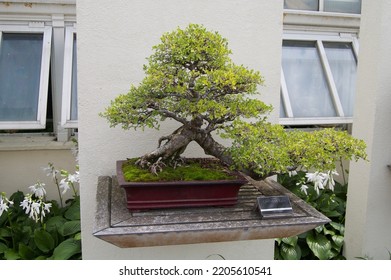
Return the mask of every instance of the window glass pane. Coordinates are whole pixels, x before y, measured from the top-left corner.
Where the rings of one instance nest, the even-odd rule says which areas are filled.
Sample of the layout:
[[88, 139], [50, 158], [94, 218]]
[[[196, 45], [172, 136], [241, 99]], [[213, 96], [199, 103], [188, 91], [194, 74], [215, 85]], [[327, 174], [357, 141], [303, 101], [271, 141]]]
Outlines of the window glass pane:
[[37, 115], [39, 95], [40, 77], [43, 40], [43, 34], [23, 34], [3, 33], [0, 45], [0, 121], [28, 121], [37, 120]]
[[72, 78], [71, 85], [72, 83], [71, 90], [71, 120], [76, 120], [78, 119], [77, 100], [77, 49], [76, 38], [76, 34], [74, 34], [73, 46], [72, 73]]
[[360, 14], [361, 12], [361, 0], [324, 0], [324, 11], [331, 12], [352, 13], [356, 14]]
[[302, 42], [284, 41], [282, 53], [282, 64], [286, 83], [294, 117], [332, 117], [336, 115], [331, 98], [318, 53], [314, 42]]
[[326, 43], [325, 41], [324, 46], [326, 54], [339, 95], [341, 101], [345, 116], [351, 117], [353, 114], [354, 99], [356, 86], [356, 80], [357, 66], [354, 54], [350, 43]]
[[282, 118], [286, 118], [285, 108], [283, 102], [283, 97], [284, 96], [280, 95], [280, 117]]
[[284, 0], [284, 8], [287, 9], [306, 10], [319, 11], [318, 0]]

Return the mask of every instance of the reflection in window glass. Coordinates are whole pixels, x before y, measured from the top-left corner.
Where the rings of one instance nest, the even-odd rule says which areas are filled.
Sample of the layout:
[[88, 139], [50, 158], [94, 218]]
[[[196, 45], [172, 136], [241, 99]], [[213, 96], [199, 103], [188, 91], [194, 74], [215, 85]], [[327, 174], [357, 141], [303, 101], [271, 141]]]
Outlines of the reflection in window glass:
[[76, 34], [74, 34], [73, 47], [72, 66], [72, 72], [71, 91], [71, 120], [76, 120], [78, 119], [77, 100], [77, 55], [76, 38]]
[[306, 10], [318, 11], [319, 9], [319, 7], [318, 0], [284, 0], [284, 8], [287, 9]]
[[285, 109], [282, 98], [280, 98], [280, 116], [281, 118], [285, 118], [287, 117], [285, 111]]
[[324, 11], [331, 12], [352, 13], [356, 14], [360, 14], [361, 12], [361, 0], [324, 0]]
[[43, 38], [43, 34], [37, 34], [3, 33], [1, 38], [0, 59], [0, 121], [33, 121], [37, 119], [41, 68]]
[[351, 47], [351, 43], [327, 43], [323, 43], [325, 50], [326, 54], [337, 89], [342, 105], [344, 112], [345, 116], [349, 117], [353, 117], [354, 96], [356, 85], [356, 77], [357, 69], [356, 60]]
[[314, 42], [304, 42], [288, 41], [283, 43], [282, 58], [282, 65], [286, 83], [292, 107], [294, 117], [334, 117], [336, 114], [331, 98], [318, 53]]

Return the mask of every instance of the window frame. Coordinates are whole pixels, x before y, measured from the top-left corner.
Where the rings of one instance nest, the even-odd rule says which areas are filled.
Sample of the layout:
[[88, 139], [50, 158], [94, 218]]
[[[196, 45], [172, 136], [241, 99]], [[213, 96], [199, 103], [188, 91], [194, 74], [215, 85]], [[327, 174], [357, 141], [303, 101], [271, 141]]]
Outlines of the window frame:
[[283, 41], [296, 41], [315, 42], [321, 65], [327, 84], [332, 102], [337, 115], [336, 117], [295, 117], [293, 114], [292, 106], [290, 101], [289, 90], [286, 83], [283, 68], [281, 65], [281, 86], [280, 91], [281, 105], [283, 108], [285, 117], [280, 116], [279, 123], [283, 125], [321, 125], [344, 124], [349, 124], [353, 123], [353, 117], [347, 117], [344, 112], [338, 92], [326, 54], [323, 44], [323, 42], [332, 42], [351, 43], [353, 54], [357, 62], [359, 46], [357, 37], [352, 34], [343, 34], [345, 33], [334, 34], [330, 33], [326, 34], [316, 34], [294, 33], [285, 33], [283, 36]]
[[[292, 9], [285, 9], [284, 7], [284, 10], [302, 11], [313, 12], [331, 13], [351, 14], [354, 15], [359, 15], [362, 13], [355, 13], [341, 12], [337, 12], [325, 11], [324, 9], [325, 5], [324, 0], [318, 0], [318, 10], [310, 10]], [[361, 9], [362, 7], [362, 0], [361, 1]]]
[[39, 34], [43, 34], [42, 54], [41, 65], [40, 79], [39, 83], [38, 104], [36, 120], [30, 121], [0, 121], [0, 130], [8, 130], [31, 129], [44, 129], [46, 126], [47, 102], [48, 98], [49, 74], [50, 70], [51, 50], [52, 42], [52, 26], [47, 26], [34, 24], [30, 24], [25, 26], [13, 25], [0, 25], [0, 49], [1, 47], [3, 33], [14, 33], [27, 34], [32, 33]]
[[78, 128], [78, 120], [71, 120], [72, 84], [72, 77], [73, 55], [74, 55], [73, 51], [74, 37], [76, 34], [76, 26], [69, 26], [65, 28], [64, 60], [63, 73], [62, 94], [61, 117], [61, 125], [65, 128]]

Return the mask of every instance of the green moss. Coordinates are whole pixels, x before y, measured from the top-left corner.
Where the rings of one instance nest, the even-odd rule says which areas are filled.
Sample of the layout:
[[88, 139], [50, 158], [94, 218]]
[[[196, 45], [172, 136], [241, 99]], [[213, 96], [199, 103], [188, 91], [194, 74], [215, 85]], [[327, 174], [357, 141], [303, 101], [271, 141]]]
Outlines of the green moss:
[[187, 181], [210, 180], [224, 180], [237, 178], [228, 169], [221, 165], [217, 161], [201, 160], [187, 160], [186, 164], [174, 168], [169, 166], [165, 167], [162, 172], [158, 173], [158, 175], [152, 174], [149, 170], [140, 168], [134, 164], [137, 159], [130, 159], [124, 163], [122, 167], [125, 180], [129, 182], [166, 181]]

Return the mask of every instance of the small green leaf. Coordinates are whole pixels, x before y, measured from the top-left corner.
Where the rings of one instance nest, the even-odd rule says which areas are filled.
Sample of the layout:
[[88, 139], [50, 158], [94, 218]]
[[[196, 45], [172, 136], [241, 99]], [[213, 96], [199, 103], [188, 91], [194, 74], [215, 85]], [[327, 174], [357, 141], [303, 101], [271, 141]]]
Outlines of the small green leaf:
[[331, 247], [332, 249], [331, 243], [324, 235], [320, 234], [315, 235], [311, 232], [307, 237], [306, 240], [309, 247], [316, 257], [317, 257], [321, 260], [327, 260], [331, 258], [330, 253]]
[[296, 246], [298, 240], [298, 236], [291, 236], [293, 237], [288, 237], [282, 238], [282, 242], [294, 247], [295, 246]]
[[0, 243], [0, 254], [4, 253], [8, 248], [9, 247], [5, 244], [1, 242]]
[[34, 234], [34, 240], [37, 246], [42, 252], [46, 253], [50, 251], [54, 248], [55, 243], [50, 233], [42, 229], [38, 230], [36, 230]]
[[321, 233], [323, 230], [324, 226], [319, 226], [314, 229], [317, 233]]
[[342, 248], [344, 241], [344, 236], [339, 235], [335, 235], [331, 237], [333, 238], [332, 239], [335, 245], [335, 246], [333, 245], [334, 248], [338, 250], [340, 250]]
[[64, 218], [60, 216], [54, 216], [47, 221], [46, 226], [46, 230], [49, 232], [55, 232], [59, 231], [59, 230], [67, 220]]
[[26, 260], [30, 260], [34, 259], [35, 255], [34, 251], [28, 246], [22, 243], [20, 243], [19, 246], [19, 254], [22, 259]]
[[75, 201], [65, 213], [64, 215], [66, 219], [71, 220], [80, 220], [80, 203], [77, 203]]
[[301, 257], [301, 250], [299, 246], [298, 245], [292, 246], [289, 245], [285, 243], [282, 243], [280, 249], [280, 253], [283, 259], [288, 260], [299, 260]]
[[53, 259], [58, 260], [64, 260], [69, 259], [73, 256], [79, 253], [81, 253], [81, 241], [73, 239], [74, 238], [70, 238], [60, 243], [55, 249], [53, 253]]
[[324, 210], [321, 208], [319, 208], [323, 210], [323, 212], [326, 216], [331, 218], [336, 217], [342, 216], [341, 213], [336, 210], [328, 211], [330, 210]]
[[7, 223], [8, 219], [8, 214], [6, 212], [2, 212], [4, 213], [0, 216], [0, 227], [2, 227]]
[[4, 254], [5, 259], [10, 260], [16, 260], [20, 259], [20, 255], [16, 251], [12, 249], [9, 249], [5, 251]]
[[330, 222], [329, 224], [335, 229], [338, 230], [341, 234], [345, 234], [344, 233], [345, 228], [343, 224], [338, 223], [334, 222]]
[[77, 221], [70, 221], [66, 222], [60, 230], [60, 234], [62, 234], [62, 236], [68, 236], [77, 233], [81, 231], [81, 224], [79, 220], [75, 220]]
[[81, 240], [82, 238], [81, 232], [79, 232], [75, 234], [74, 239], [77, 240]]
[[0, 228], [0, 237], [11, 237], [12, 235], [10, 230], [6, 228]]
[[323, 234], [325, 235], [329, 235], [333, 236], [337, 233], [333, 230], [330, 230], [325, 227], [323, 229]]

